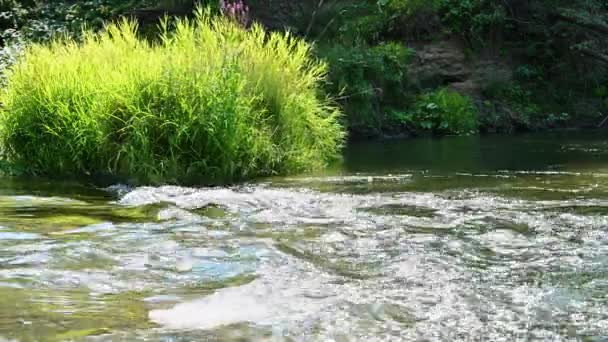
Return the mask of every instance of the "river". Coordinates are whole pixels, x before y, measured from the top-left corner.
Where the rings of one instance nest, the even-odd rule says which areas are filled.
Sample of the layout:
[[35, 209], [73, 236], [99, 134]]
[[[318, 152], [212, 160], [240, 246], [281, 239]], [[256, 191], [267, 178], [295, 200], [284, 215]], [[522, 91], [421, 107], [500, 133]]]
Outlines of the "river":
[[427, 138], [351, 144], [345, 151], [343, 161], [321, 173], [267, 179], [227, 188], [94, 186], [81, 183], [0, 177], [0, 341], [249, 341], [482, 341], [540, 340], [545, 341], [606, 341], [608, 337], [608, 140], [604, 131], [506, 136]]

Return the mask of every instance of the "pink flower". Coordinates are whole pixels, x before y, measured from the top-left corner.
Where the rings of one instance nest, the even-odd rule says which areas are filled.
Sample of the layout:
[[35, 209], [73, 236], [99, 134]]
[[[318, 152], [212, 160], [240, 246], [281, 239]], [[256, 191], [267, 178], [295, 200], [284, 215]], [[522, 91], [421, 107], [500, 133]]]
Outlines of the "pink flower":
[[249, 13], [249, 8], [243, 0], [239, 0], [232, 2], [229, 0], [220, 0], [221, 12], [228, 17], [234, 20], [240, 24], [244, 26], [248, 23], [249, 19], [248, 11]]

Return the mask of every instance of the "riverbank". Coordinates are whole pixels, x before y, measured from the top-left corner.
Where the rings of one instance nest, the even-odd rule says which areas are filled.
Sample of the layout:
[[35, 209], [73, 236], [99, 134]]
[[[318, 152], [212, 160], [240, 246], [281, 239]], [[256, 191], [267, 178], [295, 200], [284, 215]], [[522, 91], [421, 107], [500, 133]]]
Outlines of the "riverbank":
[[[253, 0], [246, 2], [207, 3], [215, 15], [229, 19], [248, 30], [255, 21], [281, 36], [285, 31], [307, 43], [308, 63], [317, 63], [320, 68], [308, 98], [318, 102], [307, 112], [332, 117], [327, 134], [293, 134], [294, 138], [285, 140], [272, 131], [298, 127], [305, 133], [315, 129], [325, 120], [310, 120], [298, 110], [287, 110], [289, 125], [261, 120], [274, 128], [258, 130], [263, 137], [273, 136], [281, 141], [274, 144], [249, 144], [228, 137], [240, 137], [251, 143], [250, 137], [260, 134], [225, 134], [202, 156], [201, 146], [189, 140], [177, 141], [189, 134], [165, 135], [151, 132], [160, 127], [176, 126], [187, 132], [192, 127], [179, 120], [168, 120], [163, 124], [158, 110], [145, 109], [154, 120], [133, 131], [149, 137], [138, 141], [137, 149], [119, 150], [100, 141], [112, 136], [103, 132], [127, 132], [118, 128], [112, 114], [97, 128], [65, 130], [60, 112], [97, 113], [97, 103], [107, 103], [103, 113], [119, 112], [118, 119], [133, 128], [133, 120], [120, 116], [130, 104], [109, 101], [112, 96], [70, 107], [79, 93], [60, 94], [44, 110], [53, 107], [53, 113], [39, 123], [32, 119], [39, 110], [29, 102], [18, 111], [12, 102], [1, 110], [8, 122], [24, 124], [31, 134], [25, 134], [15, 127], [6, 127], [4, 152], [13, 162], [4, 169], [22, 165], [25, 172], [41, 174], [44, 168], [53, 167], [48, 173], [91, 174], [98, 172], [141, 178], [156, 182], [184, 182], [188, 174], [204, 174], [210, 179], [236, 180], [271, 174], [295, 172], [328, 164], [324, 152], [337, 156], [342, 134], [334, 123], [338, 122], [347, 130], [350, 141], [391, 137], [462, 135], [485, 133], [509, 133], [598, 127], [608, 109], [608, 72], [601, 59], [589, 57], [588, 44], [602, 43], [592, 31], [602, 30], [607, 9], [587, 3], [574, 5], [564, 1], [552, 7], [545, 1], [526, 4], [511, 0], [498, 4], [482, 0], [473, 0], [465, 3], [446, 0], [420, 2], [400, 0], [378, 1], [309, 1], [297, 2]], [[52, 37], [62, 34], [69, 36], [68, 44], [79, 45], [87, 35], [68, 25], [68, 18], [79, 17], [75, 22], [90, 24], [94, 31], [105, 22], [127, 15], [138, 17], [141, 24], [137, 31], [137, 39], [143, 44], [159, 44], [159, 33], [154, 24], [165, 14], [186, 15], [192, 8], [192, 3], [179, 1], [170, 6], [134, 1], [120, 6], [113, 0], [103, 0], [103, 7], [93, 8], [68, 1], [52, 4], [35, 1], [28, 5], [11, 2], [1, 5], [23, 7], [21, 12], [12, 10], [10, 20], [3, 23], [1, 64], [10, 69], [19, 64], [15, 51], [38, 42], [45, 46]], [[295, 101], [278, 89], [297, 83], [300, 77], [291, 77], [289, 81], [259, 94], [251, 91], [242, 98], [252, 100], [245, 107], [262, 116], [277, 109], [275, 99], [285, 95], [283, 104], [294, 108], [311, 104], [306, 98]], [[177, 115], [185, 100], [162, 104], [162, 110]], [[39, 147], [68, 146], [72, 152], [53, 151], [38, 156]], [[167, 19], [164, 35], [180, 27], [180, 20]], [[198, 157], [181, 162], [178, 157], [185, 149]], [[207, 106], [214, 118], [221, 118], [222, 107]], [[86, 82], [68, 77], [74, 89], [85, 87]], [[109, 90], [106, 95], [122, 93], [105, 83], [99, 88]], [[43, 140], [46, 135], [67, 140], [60, 143]], [[299, 149], [298, 143], [318, 146], [309, 151]], [[226, 161], [221, 158], [235, 154], [245, 158]], [[2, 101], [19, 92], [11, 91], [9, 85]], [[226, 100], [241, 90], [235, 90], [220, 96]], [[238, 122], [239, 114], [233, 109], [228, 116]], [[101, 146], [106, 157], [90, 152]], [[576, 32], [574, 36], [555, 37], [566, 32]], [[253, 145], [279, 148], [248, 149]], [[296, 54], [285, 58], [285, 63], [298, 58]], [[233, 127], [252, 128], [256, 125], [241, 124]], [[533, 31], [539, 27], [547, 28], [546, 33]], [[19, 160], [36, 161], [37, 167]], [[121, 143], [126, 136], [111, 138]], [[595, 54], [604, 54], [598, 44]], [[156, 91], [176, 88], [174, 84]], [[176, 48], [174, 57], [183, 57]], [[136, 58], [128, 63], [140, 65]], [[290, 95], [302, 94], [299, 88]], [[346, 114], [339, 116], [337, 106]], [[152, 98], [165, 98], [158, 93]], [[168, 63], [166, 69], [177, 68]], [[249, 68], [238, 63], [237, 68]], [[261, 51], [270, 47], [262, 44]], [[20, 158], [16, 148], [22, 149]]]
[[[324, 89], [336, 99], [346, 113], [342, 121], [352, 139], [374, 139], [385, 136], [468, 133], [460, 124], [475, 117], [474, 131], [508, 133], [563, 128], [581, 128], [596, 127], [608, 111], [608, 72], [602, 58], [601, 40], [594, 32], [601, 32], [606, 24], [608, 9], [592, 1], [536, 1], [528, 3], [513, 0], [497, 3], [483, 0], [459, 1], [443, 0], [425, 1], [397, 0], [375, 1], [283, 1], [251, 0], [245, 2], [249, 9], [245, 17], [246, 22], [258, 21], [270, 30], [291, 32], [314, 44], [314, 53], [329, 64], [329, 79]], [[46, 40], [58, 32], [71, 32], [78, 35], [78, 25], [84, 23], [93, 27], [101, 27], [100, 23], [124, 15], [140, 17], [141, 33], [153, 39], [157, 20], [167, 13], [182, 16], [192, 10], [191, 1], [177, 1], [170, 5], [141, 1], [120, 2], [103, 0], [101, 6], [92, 8], [67, 1], [51, 4], [32, 2], [33, 7], [11, 12], [12, 20], [0, 24], [5, 30], [3, 37], [12, 34], [29, 41]], [[449, 115], [456, 112], [469, 112], [461, 119]], [[216, 1], [207, 1], [203, 3], [219, 10]], [[79, 18], [67, 26], [67, 17]], [[35, 27], [48, 27], [43, 31], [36, 31]], [[442, 91], [451, 96], [435, 96]], [[4, 46], [11, 39], [3, 38]]]
[[[373, 138], [389, 135], [440, 133], [436, 126], [450, 127], [450, 114], [461, 112], [459, 105], [432, 96], [443, 89], [457, 93], [473, 102], [477, 129], [481, 132], [497, 132], [510, 133], [565, 128], [596, 128], [608, 111], [608, 70], [602, 58], [593, 58], [583, 52], [590, 47], [600, 56], [606, 52], [601, 49], [602, 39], [594, 38], [607, 27], [608, 7], [592, 1], [535, 1], [531, 2], [513, 1], [496, 2], [479, 0], [467, 1], [422, 1], [389, 0], [385, 1], [331, 1], [294, 4], [280, 15], [262, 11], [259, 17], [271, 27], [291, 29], [316, 42], [318, 54], [331, 65], [329, 93], [344, 92], [339, 99], [347, 114], [346, 124], [352, 137]], [[446, 110], [436, 109], [443, 104]]]

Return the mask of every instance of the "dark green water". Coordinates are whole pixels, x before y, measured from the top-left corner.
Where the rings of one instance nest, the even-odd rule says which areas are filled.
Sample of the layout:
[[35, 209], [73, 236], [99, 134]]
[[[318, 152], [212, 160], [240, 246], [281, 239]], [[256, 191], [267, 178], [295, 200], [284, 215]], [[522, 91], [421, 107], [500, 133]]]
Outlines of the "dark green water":
[[355, 144], [346, 149], [344, 161], [323, 173], [272, 179], [231, 188], [140, 187], [115, 186], [102, 189], [81, 184], [0, 178], [0, 340], [35, 341], [181, 341], [218, 340], [317, 341], [484, 340], [606, 341], [608, 333], [608, 132], [514, 136], [466, 137]]

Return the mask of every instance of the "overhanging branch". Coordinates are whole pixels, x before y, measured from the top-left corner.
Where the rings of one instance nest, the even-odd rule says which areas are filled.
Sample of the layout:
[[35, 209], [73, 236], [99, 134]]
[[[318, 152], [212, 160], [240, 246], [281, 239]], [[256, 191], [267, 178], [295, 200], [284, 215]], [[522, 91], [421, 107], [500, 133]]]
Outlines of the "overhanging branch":
[[577, 50], [586, 56], [592, 58], [596, 60], [604, 63], [608, 66], [608, 55], [603, 54], [596, 51], [592, 49], [586, 48], [578, 48]]
[[569, 16], [562, 13], [554, 13], [554, 17], [559, 20], [573, 24], [586, 29], [598, 32], [605, 34], [608, 34], [608, 25], [603, 23], [587, 21], [582, 18], [578, 17]]

